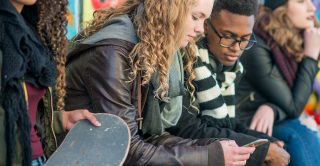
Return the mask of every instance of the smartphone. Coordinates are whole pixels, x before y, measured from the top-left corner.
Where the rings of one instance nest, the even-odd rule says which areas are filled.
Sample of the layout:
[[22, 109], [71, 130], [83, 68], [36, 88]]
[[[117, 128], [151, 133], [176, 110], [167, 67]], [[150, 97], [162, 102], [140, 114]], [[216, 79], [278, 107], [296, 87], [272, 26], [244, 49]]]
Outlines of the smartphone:
[[264, 144], [269, 142], [269, 140], [267, 139], [258, 139], [258, 140], [251, 142], [242, 146], [243, 147], [257, 147]]

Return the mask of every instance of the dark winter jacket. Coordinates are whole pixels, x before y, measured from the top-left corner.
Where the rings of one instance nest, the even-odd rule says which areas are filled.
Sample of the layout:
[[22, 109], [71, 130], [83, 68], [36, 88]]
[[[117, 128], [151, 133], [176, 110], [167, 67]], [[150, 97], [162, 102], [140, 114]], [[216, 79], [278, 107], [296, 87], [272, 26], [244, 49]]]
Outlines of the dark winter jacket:
[[316, 61], [305, 56], [299, 64], [297, 74], [292, 88], [289, 87], [275, 62], [274, 61], [271, 50], [261, 38], [257, 36], [258, 43], [249, 50], [244, 52], [241, 58], [241, 61], [246, 71], [245, 75], [242, 79], [237, 87], [236, 93], [237, 97], [237, 113], [236, 117], [245, 124], [249, 125], [257, 109], [263, 104], [269, 105], [273, 110], [275, 114], [275, 122], [283, 120], [287, 118], [296, 118], [300, 116], [311, 93], [314, 79], [319, 69]]

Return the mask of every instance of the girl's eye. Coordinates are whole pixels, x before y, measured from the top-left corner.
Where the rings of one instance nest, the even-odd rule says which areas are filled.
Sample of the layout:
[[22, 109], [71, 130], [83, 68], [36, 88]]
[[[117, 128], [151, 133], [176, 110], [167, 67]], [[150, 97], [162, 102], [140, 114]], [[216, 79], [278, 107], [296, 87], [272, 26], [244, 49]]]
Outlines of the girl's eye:
[[196, 21], [200, 19], [196, 16], [192, 15], [192, 19]]

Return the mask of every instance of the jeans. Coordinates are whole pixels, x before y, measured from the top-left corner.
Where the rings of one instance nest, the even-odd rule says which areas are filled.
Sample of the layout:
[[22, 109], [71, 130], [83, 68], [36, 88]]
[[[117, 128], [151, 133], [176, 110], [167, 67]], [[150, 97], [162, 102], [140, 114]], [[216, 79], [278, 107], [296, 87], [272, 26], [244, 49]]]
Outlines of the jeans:
[[38, 157], [37, 159], [32, 160], [32, 162], [31, 166], [43, 166], [44, 165], [46, 161], [46, 157], [44, 156], [40, 156], [42, 157]]
[[298, 118], [296, 119], [286, 120], [283, 122], [279, 123], [274, 126], [273, 136], [285, 142], [285, 148], [290, 155], [290, 162], [289, 166], [320, 166], [320, 140], [319, 133], [311, 130], [305, 126], [301, 124]]

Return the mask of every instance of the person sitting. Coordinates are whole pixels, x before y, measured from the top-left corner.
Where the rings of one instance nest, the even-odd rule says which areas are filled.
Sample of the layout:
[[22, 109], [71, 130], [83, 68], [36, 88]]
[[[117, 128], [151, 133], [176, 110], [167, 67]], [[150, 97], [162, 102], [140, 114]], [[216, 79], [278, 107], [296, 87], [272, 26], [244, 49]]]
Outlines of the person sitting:
[[319, 70], [318, 66], [318, 62], [320, 51], [320, 32], [319, 27], [315, 21], [315, 7], [310, 0], [265, 0], [265, 6], [261, 10], [254, 30], [258, 44], [249, 50], [245, 51], [240, 60], [247, 72], [237, 87], [237, 118], [252, 129], [272, 135], [285, 143], [285, 148], [290, 154], [292, 159], [289, 165], [296, 166], [301, 166], [306, 165], [311, 166], [318, 165], [320, 161], [320, 154], [318, 149], [320, 148], [320, 139], [317, 133], [302, 124], [299, 120], [301, 114], [311, 93], [314, 80], [316, 75]]
[[[56, 134], [65, 132], [74, 126], [76, 122], [83, 119], [87, 119], [96, 126], [100, 125], [93, 114], [87, 110], [83, 109], [65, 112], [63, 100], [65, 93], [64, 84], [65, 70], [64, 66], [66, 55], [65, 49], [67, 40], [64, 35], [65, 29], [67, 3], [63, 0], [56, 0], [52, 1], [42, 0], [26, 0], [22, 1], [12, 0], [1, 0], [0, 11], [0, 123], [0, 165], [21, 165], [25, 166], [34, 165], [43, 165], [57, 147]], [[54, 93], [57, 98], [57, 103], [53, 99]], [[54, 87], [56, 93], [52, 92]], [[49, 9], [50, 12], [45, 12]]]
[[215, 2], [210, 18], [205, 21], [204, 28], [205, 37], [198, 42], [198, 53], [195, 64], [186, 62], [186, 66], [194, 70], [193, 80], [188, 79], [190, 94], [190, 98], [185, 98], [184, 110], [179, 121], [176, 126], [172, 126], [166, 130], [172, 133], [187, 138], [226, 138], [235, 140], [239, 147], [243, 145], [261, 138], [268, 138], [272, 143], [259, 146], [247, 161], [246, 165], [261, 165], [264, 161], [269, 164], [284, 165], [288, 163], [289, 156], [286, 151], [282, 148], [283, 144], [275, 138], [270, 137], [265, 134], [249, 130], [244, 126], [235, 122], [235, 85], [239, 80], [243, 73], [243, 68], [241, 64], [238, 60], [244, 50], [249, 49], [255, 44], [254, 36], [252, 31], [255, 20], [255, 16], [258, 6], [257, 0], [221, 0]]

